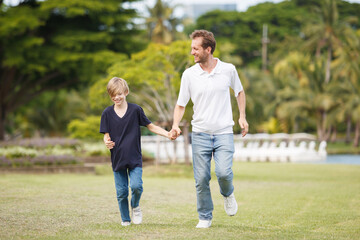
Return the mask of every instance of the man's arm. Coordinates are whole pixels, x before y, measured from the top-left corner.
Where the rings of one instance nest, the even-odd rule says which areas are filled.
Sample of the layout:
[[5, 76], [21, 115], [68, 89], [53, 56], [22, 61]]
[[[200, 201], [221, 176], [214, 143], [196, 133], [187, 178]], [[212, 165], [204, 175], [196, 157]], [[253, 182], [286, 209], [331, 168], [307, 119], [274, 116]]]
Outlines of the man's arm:
[[185, 107], [178, 105], [176, 105], [174, 111], [173, 119], [173, 123], [172, 130], [175, 130], [178, 137], [181, 133], [181, 131], [179, 127], [180, 122], [185, 112]]
[[240, 92], [239, 93], [237, 97], [236, 96], [239, 111], [240, 113], [240, 117], [238, 121], [240, 126], [242, 130], [242, 136], [244, 137], [248, 132], [249, 125], [248, 124], [246, 120], [246, 100], [245, 91], [243, 90]]

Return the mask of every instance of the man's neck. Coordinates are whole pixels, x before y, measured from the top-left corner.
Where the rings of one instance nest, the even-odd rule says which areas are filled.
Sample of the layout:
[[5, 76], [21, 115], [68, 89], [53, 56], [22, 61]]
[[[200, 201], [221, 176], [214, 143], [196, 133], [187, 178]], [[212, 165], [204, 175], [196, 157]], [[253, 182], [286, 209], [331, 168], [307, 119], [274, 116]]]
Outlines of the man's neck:
[[209, 73], [211, 73], [211, 71], [215, 68], [217, 63], [217, 59], [216, 59], [211, 55], [206, 62], [200, 63], [201, 68], [205, 71]]

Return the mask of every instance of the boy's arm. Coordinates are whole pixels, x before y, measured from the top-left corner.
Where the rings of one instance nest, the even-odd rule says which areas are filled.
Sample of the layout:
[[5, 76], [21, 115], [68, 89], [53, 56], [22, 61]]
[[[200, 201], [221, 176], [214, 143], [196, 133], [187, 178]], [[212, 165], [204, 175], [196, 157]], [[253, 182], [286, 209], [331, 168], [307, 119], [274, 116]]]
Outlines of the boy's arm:
[[175, 140], [176, 138], [176, 134], [172, 131], [169, 132], [162, 128], [152, 123], [151, 123], [146, 126], [151, 132], [152, 132], [159, 135], [166, 137], [171, 140]]
[[111, 140], [109, 133], [105, 133], [104, 136], [104, 142], [106, 146], [108, 149], [112, 149], [115, 145], [116, 144], [112, 141]]

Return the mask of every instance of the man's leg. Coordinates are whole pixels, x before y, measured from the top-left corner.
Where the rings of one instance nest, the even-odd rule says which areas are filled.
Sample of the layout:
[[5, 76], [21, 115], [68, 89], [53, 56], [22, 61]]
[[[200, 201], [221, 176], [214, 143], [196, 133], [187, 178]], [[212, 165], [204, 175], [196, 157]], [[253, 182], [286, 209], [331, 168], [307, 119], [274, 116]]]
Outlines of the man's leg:
[[193, 133], [192, 136], [193, 167], [194, 172], [194, 176], [196, 184], [197, 200], [197, 210], [199, 214], [199, 220], [211, 220], [212, 218], [213, 204], [210, 189], [209, 182], [211, 178], [210, 170], [211, 164], [213, 140], [211, 135], [203, 133]]
[[234, 189], [233, 182], [233, 173], [232, 169], [234, 149], [233, 134], [224, 134], [220, 135], [215, 135], [214, 150], [215, 171], [218, 181], [220, 188], [221, 193], [224, 197], [228, 197], [232, 193]]
[[238, 209], [237, 203], [235, 197], [233, 193], [234, 189], [233, 182], [233, 177], [232, 166], [234, 150], [233, 134], [224, 134], [215, 136], [214, 149], [215, 170], [216, 176], [217, 176], [221, 194], [224, 196], [224, 207], [227, 214], [231, 216], [235, 215]]

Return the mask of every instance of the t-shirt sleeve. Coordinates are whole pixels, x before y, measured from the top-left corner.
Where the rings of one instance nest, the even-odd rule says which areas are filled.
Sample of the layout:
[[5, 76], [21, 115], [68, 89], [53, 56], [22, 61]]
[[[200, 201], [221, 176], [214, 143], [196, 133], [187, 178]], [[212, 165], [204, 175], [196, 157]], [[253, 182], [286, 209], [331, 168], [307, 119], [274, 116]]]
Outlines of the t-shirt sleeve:
[[234, 65], [232, 71], [231, 76], [232, 74], [231, 79], [231, 87], [234, 91], [235, 97], [237, 97], [239, 93], [239, 92], [243, 91], [243, 87], [240, 80], [239, 76], [236, 70], [235, 66]]
[[139, 122], [140, 126], [146, 126], [150, 124], [151, 122], [147, 117], [144, 112], [142, 108], [140, 106], [139, 108]]
[[180, 89], [178, 98], [177, 103], [177, 105], [184, 107], [186, 106], [190, 98], [190, 91], [188, 77], [186, 77], [186, 72], [184, 72], [183, 76], [182, 74]]
[[99, 132], [102, 133], [107, 133], [111, 132], [108, 130], [110, 130], [108, 125], [108, 121], [107, 117], [108, 119], [106, 112], [104, 111], [101, 116], [100, 127], [100, 128]]

